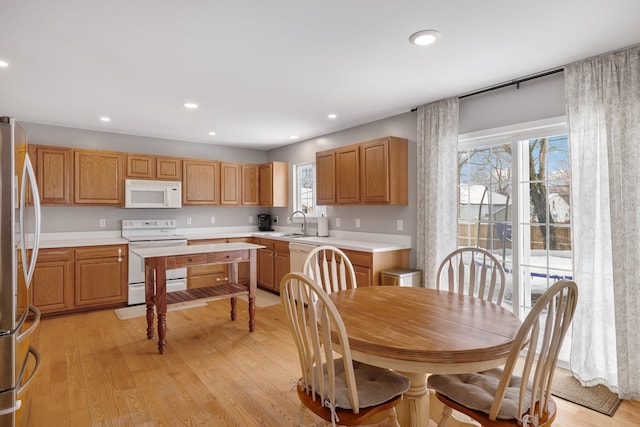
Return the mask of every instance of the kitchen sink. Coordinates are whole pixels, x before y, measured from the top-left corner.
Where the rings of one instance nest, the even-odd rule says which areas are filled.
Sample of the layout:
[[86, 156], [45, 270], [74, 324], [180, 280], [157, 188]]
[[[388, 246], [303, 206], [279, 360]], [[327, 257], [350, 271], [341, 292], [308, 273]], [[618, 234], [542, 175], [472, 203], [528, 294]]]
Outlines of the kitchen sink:
[[283, 237], [292, 238], [296, 238], [311, 237], [301, 233], [288, 233], [290, 234], [285, 234], [281, 236]]

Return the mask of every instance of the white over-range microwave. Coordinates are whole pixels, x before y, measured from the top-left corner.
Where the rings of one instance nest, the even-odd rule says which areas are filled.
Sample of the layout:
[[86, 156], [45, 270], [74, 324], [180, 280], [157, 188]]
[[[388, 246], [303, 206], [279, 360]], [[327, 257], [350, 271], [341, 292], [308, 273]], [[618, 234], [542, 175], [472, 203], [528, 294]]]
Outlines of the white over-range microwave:
[[181, 182], [177, 181], [134, 180], [128, 178], [125, 182], [125, 208], [180, 208], [182, 199]]

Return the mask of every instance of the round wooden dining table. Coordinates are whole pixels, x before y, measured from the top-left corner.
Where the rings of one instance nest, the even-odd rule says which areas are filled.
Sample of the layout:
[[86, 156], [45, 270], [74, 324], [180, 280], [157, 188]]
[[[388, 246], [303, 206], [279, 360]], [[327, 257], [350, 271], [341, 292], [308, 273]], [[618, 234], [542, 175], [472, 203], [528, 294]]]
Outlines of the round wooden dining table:
[[393, 369], [411, 378], [411, 386], [398, 410], [399, 421], [402, 426], [429, 426], [429, 397], [426, 385], [426, 376], [431, 373], [461, 373], [481, 371], [501, 366], [505, 361], [521, 323], [520, 319], [507, 308], [474, 297], [426, 288], [386, 286], [356, 288], [329, 294], [345, 324], [353, 359], [368, 364]]

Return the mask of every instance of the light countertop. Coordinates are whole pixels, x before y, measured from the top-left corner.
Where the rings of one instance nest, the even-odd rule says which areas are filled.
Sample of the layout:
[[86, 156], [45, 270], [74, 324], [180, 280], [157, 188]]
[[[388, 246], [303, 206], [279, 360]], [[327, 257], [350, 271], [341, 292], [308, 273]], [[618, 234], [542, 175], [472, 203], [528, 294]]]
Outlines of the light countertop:
[[[331, 245], [344, 249], [368, 252], [382, 252], [398, 250], [411, 249], [411, 236], [369, 233], [331, 231], [330, 236], [324, 237], [309, 236], [301, 237], [291, 235], [295, 233], [287, 229], [270, 232], [264, 232], [256, 231], [254, 227], [248, 230], [237, 227], [222, 228], [217, 227], [189, 229], [178, 229], [176, 233], [185, 236], [187, 240], [221, 239], [234, 238], [259, 237], [274, 239], [307, 245]], [[120, 231], [103, 231], [101, 232], [79, 232], [43, 233], [41, 237], [40, 249], [54, 248], [129, 244], [128, 240], [122, 237]]]

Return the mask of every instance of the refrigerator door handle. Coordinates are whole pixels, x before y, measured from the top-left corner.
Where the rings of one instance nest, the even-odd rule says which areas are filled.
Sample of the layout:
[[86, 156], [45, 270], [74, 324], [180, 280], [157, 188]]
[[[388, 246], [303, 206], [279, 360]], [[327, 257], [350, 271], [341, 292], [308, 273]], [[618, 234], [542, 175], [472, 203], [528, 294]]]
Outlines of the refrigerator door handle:
[[16, 393], [19, 397], [28, 387], [31, 383], [39, 369], [41, 361], [41, 357], [39, 353], [36, 349], [29, 345], [29, 352], [35, 359], [35, 365], [28, 378], [23, 382], [23, 377], [26, 370], [26, 360], [20, 375], [20, 379], [16, 388]]
[[17, 411], [21, 408], [22, 404], [22, 400], [16, 400], [14, 406], [9, 408], [0, 409], [0, 416], [7, 415], [13, 413]]
[[[26, 153], [22, 177], [20, 203], [20, 229], [22, 248], [21, 246], [23, 269], [25, 276], [25, 282], [27, 289], [30, 285], [32, 276], [34, 274], [40, 240], [41, 220], [41, 214], [40, 199], [35, 174], [28, 153]], [[34, 238], [32, 250], [32, 255], [28, 268], [27, 265], [27, 257], [26, 238], [24, 226], [25, 222], [26, 194], [26, 184], [27, 180], [30, 184], [34, 206], [35, 223], [34, 226]]]
[[[41, 317], [41, 313], [39, 309], [32, 305], [28, 305], [28, 311], [31, 311], [34, 315], [34, 319], [32, 323], [28, 327], [26, 330], [16, 335], [16, 343], [20, 342], [27, 337], [38, 327]], [[22, 318], [26, 319], [27, 315]]]

